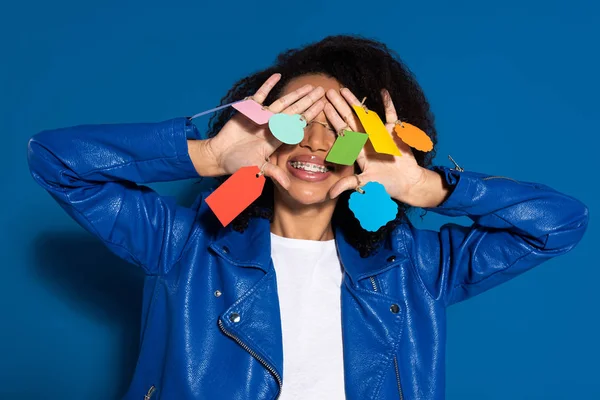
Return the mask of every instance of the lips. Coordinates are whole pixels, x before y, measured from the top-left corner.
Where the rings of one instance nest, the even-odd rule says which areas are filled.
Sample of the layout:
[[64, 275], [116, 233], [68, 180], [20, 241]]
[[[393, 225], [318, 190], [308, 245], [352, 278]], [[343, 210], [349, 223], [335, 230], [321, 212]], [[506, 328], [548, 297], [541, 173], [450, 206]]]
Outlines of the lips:
[[301, 180], [309, 182], [317, 182], [325, 180], [330, 176], [333, 169], [333, 165], [326, 163], [324, 159], [320, 157], [312, 155], [298, 155], [287, 161], [287, 168], [291, 175]]

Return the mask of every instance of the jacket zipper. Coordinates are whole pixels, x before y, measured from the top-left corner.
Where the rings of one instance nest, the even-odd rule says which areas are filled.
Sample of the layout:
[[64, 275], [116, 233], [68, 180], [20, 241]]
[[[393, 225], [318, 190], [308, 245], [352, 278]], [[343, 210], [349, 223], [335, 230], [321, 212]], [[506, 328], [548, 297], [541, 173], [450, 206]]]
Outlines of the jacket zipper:
[[271, 366], [258, 355], [238, 338], [226, 330], [223, 324], [221, 319], [219, 319], [218, 324], [219, 327], [224, 334], [231, 338], [235, 341], [245, 350], [255, 358], [275, 377], [278, 384], [279, 390], [275, 398], [277, 400], [280, 396], [281, 391], [282, 387], [282, 379], [272, 366]]
[[153, 394], [155, 390], [155, 386], [153, 384], [149, 389], [147, 393], [144, 397], [144, 400], [150, 400], [150, 399]]
[[401, 386], [399, 370], [398, 364], [397, 357], [394, 357], [395, 371], [396, 375], [397, 385], [400, 400], [402, 400], [404, 399], [402, 390]]
[[458, 165], [456, 161], [449, 155], [448, 156], [448, 157], [450, 160], [455, 166], [454, 170], [458, 171], [459, 172], [464, 172], [464, 169]]
[[373, 287], [373, 289], [376, 293], [378, 290], [378, 288], [374, 277], [371, 277], [369, 278]]
[[517, 183], [520, 183], [516, 180], [508, 177], [500, 176], [490, 176], [482, 178], [482, 180], [500, 179], [505, 179], [513, 181]]
[[[489, 177], [482, 178], [482, 180], [501, 179], [505, 179], [513, 181], [513, 182], [520, 183], [520, 182], [514, 179], [508, 177], [500, 176], [487, 176]], [[448, 157], [455, 166], [455, 170], [459, 172], [464, 172], [464, 169], [458, 165], [456, 161], [449, 155], [448, 156]]]

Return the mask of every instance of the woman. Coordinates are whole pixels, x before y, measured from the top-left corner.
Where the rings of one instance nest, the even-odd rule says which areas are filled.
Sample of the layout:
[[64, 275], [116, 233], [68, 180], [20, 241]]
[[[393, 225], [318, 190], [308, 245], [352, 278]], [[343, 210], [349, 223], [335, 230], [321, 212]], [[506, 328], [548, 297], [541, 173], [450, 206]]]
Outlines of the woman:
[[[436, 142], [433, 118], [421, 89], [406, 67], [381, 43], [355, 37], [339, 36], [281, 54], [273, 66], [238, 82], [222, 100], [222, 104], [252, 96], [274, 113], [302, 114], [308, 123], [299, 145], [282, 145], [265, 127], [257, 126], [230, 108], [219, 112], [211, 122], [209, 139], [202, 140], [190, 119], [180, 118], [160, 123], [84, 126], [41, 132], [29, 142], [29, 159], [32, 175], [78, 223], [99, 237], [117, 255], [145, 269], [140, 356], [126, 399], [444, 399], [445, 311], [447, 306], [474, 296], [574, 247], [583, 235], [588, 219], [586, 207], [576, 200], [542, 185], [431, 165], [434, 153], [414, 152], [394, 135], [403, 156], [377, 155], [368, 143], [354, 166], [333, 165], [324, 161], [340, 130], [364, 131], [350, 107], [366, 96], [366, 105], [384, 118], [390, 131], [399, 118], [421, 128]], [[201, 177], [226, 177], [246, 166], [258, 166], [270, 178], [261, 196], [224, 229], [201, 196], [190, 209], [137, 184]], [[348, 196], [357, 186], [376, 180], [399, 205], [398, 217], [376, 232], [363, 230], [348, 207]], [[451, 216], [468, 216], [475, 221], [471, 228], [447, 224], [439, 232], [416, 230], [404, 214], [412, 206]]]

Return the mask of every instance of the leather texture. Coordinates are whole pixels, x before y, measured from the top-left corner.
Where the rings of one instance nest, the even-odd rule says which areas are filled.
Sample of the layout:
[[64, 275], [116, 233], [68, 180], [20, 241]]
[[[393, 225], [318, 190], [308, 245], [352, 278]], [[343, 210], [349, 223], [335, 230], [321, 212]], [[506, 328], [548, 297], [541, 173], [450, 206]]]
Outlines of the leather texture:
[[[187, 140], [200, 138], [195, 127], [184, 117], [158, 123], [79, 126], [41, 132], [29, 140], [28, 157], [32, 176], [79, 224], [102, 240], [111, 251], [146, 271], [138, 365], [125, 399], [140, 400], [150, 393], [150, 399], [277, 399], [284, 378], [280, 314], [274, 268], [270, 256], [270, 222], [255, 218], [243, 234], [221, 226], [203, 200], [208, 193], [203, 193], [191, 208], [179, 206], [174, 199], [159, 195], [143, 184], [154, 182], [198, 178], [187, 151]], [[543, 185], [437, 167], [453, 191], [446, 202], [430, 211], [451, 216], [468, 216], [475, 222], [470, 228], [447, 223], [439, 232], [415, 229], [407, 220], [391, 233], [380, 251], [364, 259], [349, 245], [342, 232], [336, 231], [337, 249], [345, 272], [341, 288], [345, 386], [347, 399], [444, 399], [446, 307], [489, 289], [573, 248], [583, 236], [588, 220], [587, 208], [579, 201]]]

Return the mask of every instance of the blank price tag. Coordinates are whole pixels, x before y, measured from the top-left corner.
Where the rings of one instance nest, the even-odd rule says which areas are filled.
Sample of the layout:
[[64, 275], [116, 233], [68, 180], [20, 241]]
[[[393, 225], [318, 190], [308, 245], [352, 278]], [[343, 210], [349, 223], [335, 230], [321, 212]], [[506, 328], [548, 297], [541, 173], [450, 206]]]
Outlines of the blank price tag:
[[417, 127], [408, 123], [404, 122], [401, 124], [395, 124], [394, 130], [401, 139], [405, 143], [411, 147], [424, 152], [430, 152], [433, 148], [433, 143], [427, 134], [423, 131]]
[[349, 207], [359, 221], [362, 228], [371, 232], [375, 232], [388, 223], [396, 218], [398, 211], [398, 205], [394, 202], [386, 191], [384, 186], [378, 182], [373, 182], [366, 183], [362, 188], [364, 193], [355, 192], [350, 195], [349, 202]]
[[401, 152], [396, 145], [392, 137], [376, 112], [369, 110], [368, 113], [360, 106], [352, 106], [360, 120], [367, 133], [375, 151], [379, 153], [401, 156]]
[[342, 165], [353, 165], [369, 137], [367, 134], [352, 131], [344, 130], [344, 136], [338, 136], [327, 156], [326, 161]]
[[233, 104], [232, 107], [234, 108], [257, 124], [262, 125], [266, 124], [274, 113], [268, 110], [264, 109], [262, 105], [251, 99], [249, 99]]
[[238, 171], [237, 171], [205, 199], [206, 202], [224, 227], [226, 226], [259, 197], [262, 192], [265, 182], [265, 178], [263, 175], [257, 176], [261, 170], [256, 166], [241, 167]]
[[269, 119], [269, 128], [272, 134], [279, 140], [284, 143], [292, 145], [300, 143], [304, 137], [304, 129], [307, 125], [305, 120], [302, 119], [300, 115], [296, 114], [292, 115], [282, 114], [277, 114]]

